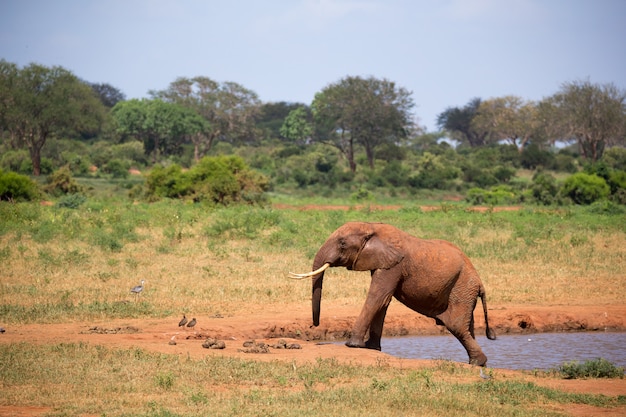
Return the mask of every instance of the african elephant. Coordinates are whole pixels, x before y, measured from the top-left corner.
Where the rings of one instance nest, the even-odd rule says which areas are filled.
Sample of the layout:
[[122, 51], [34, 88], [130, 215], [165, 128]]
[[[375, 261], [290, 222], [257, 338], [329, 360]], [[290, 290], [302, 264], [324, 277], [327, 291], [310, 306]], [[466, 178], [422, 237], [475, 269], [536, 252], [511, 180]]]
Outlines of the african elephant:
[[[300, 279], [312, 276], [312, 313], [314, 326], [319, 326], [321, 296], [324, 272], [328, 267], [345, 267], [350, 270], [371, 272], [371, 282], [364, 306], [353, 327], [350, 339], [346, 342], [347, 346], [381, 350], [380, 344], [385, 316], [392, 297], [417, 312], [435, 319], [437, 324], [443, 325], [459, 340], [466, 350], [471, 364], [486, 366], [487, 358], [474, 338], [474, 310], [479, 296], [482, 300], [487, 337], [493, 341], [496, 337], [494, 331], [489, 328], [484, 286], [470, 260], [458, 247], [447, 241], [419, 239], [390, 225], [381, 223], [348, 222], [332, 233], [318, 251], [314, 259], [312, 272], [301, 274], [291, 273], [291, 277]], [[368, 330], [369, 338], [365, 340]]]

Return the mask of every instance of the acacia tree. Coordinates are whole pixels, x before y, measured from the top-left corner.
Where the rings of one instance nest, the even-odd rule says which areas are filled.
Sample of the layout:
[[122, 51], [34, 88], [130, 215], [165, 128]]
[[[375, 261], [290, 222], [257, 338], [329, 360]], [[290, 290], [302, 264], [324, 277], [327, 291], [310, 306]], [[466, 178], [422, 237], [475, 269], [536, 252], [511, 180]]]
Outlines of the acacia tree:
[[191, 137], [194, 147], [194, 159], [197, 161], [208, 152], [216, 140], [221, 140], [236, 143], [251, 141], [256, 136], [255, 123], [255, 118], [260, 112], [260, 101], [256, 93], [234, 82], [219, 83], [207, 77], [199, 76], [192, 78], [180, 77], [170, 84], [166, 90], [149, 92], [152, 97], [179, 104], [191, 109], [208, 121], [210, 130], [199, 132]]
[[526, 102], [520, 97], [516, 96], [507, 96], [503, 97], [482, 101], [478, 109], [476, 116], [472, 119], [471, 124], [474, 131], [488, 132], [491, 139], [496, 141], [505, 140], [516, 146], [520, 153], [523, 151], [524, 147], [535, 135], [539, 121], [537, 114], [537, 107], [532, 101]]
[[587, 81], [565, 82], [558, 93], [545, 100], [544, 106], [546, 109], [545, 114], [549, 115], [551, 124], [559, 139], [566, 140], [572, 138], [577, 141], [581, 152], [587, 159], [595, 162], [601, 158], [606, 145], [624, 144], [626, 132], [626, 93], [618, 88], [612, 83], [600, 85]]
[[394, 83], [385, 79], [353, 77], [349, 76], [325, 88], [316, 95], [311, 107], [313, 112], [315, 126], [316, 140], [333, 145], [340, 150], [347, 160], [352, 172], [356, 171], [355, 152], [355, 143], [364, 146], [370, 167], [374, 168], [375, 148], [382, 143], [395, 143], [406, 136], [413, 124], [411, 110], [414, 104], [407, 89], [397, 87]]
[[454, 107], [450, 107], [437, 116], [437, 124], [439, 128], [445, 130], [451, 138], [460, 142], [469, 144], [470, 147], [486, 146], [489, 132], [478, 127], [472, 123], [473, 119], [477, 116], [482, 100], [479, 98], [474, 98], [468, 102], [463, 108]]
[[159, 100], [134, 99], [117, 103], [112, 110], [112, 114], [115, 121], [116, 130], [119, 135], [133, 137], [143, 142], [146, 155], [153, 154], [153, 162], [157, 162], [160, 155], [167, 155], [176, 154], [184, 141], [193, 136], [208, 131], [208, 122], [192, 110], [174, 103], [170, 103]]
[[0, 60], [0, 130], [8, 131], [12, 146], [28, 148], [33, 167], [33, 175], [37, 176], [41, 175], [41, 150], [48, 140], [63, 134], [98, 131], [104, 119], [104, 107], [90, 87], [67, 70], [58, 66], [50, 68], [36, 64], [32, 64], [20, 70], [15, 64]]

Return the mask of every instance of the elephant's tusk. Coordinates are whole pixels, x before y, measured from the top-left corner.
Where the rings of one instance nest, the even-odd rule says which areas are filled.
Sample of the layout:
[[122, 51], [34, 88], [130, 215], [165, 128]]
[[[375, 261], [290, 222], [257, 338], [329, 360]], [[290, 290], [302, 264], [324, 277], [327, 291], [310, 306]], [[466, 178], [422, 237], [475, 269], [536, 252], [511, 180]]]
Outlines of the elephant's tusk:
[[329, 267], [330, 267], [330, 263], [325, 263], [323, 266], [318, 269], [314, 271], [306, 273], [299, 274], [291, 272], [289, 272], [289, 274], [290, 278], [295, 279], [302, 279], [315, 276], [316, 275], [324, 271]]

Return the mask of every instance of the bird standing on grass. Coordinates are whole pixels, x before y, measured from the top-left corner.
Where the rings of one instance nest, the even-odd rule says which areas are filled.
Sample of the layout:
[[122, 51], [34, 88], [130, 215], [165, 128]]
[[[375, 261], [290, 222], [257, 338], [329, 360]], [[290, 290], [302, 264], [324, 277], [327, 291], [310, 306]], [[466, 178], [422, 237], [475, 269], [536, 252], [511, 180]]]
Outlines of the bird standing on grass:
[[144, 280], [141, 280], [141, 284], [132, 288], [131, 288], [130, 292], [136, 295], [136, 300], [137, 298], [143, 290], [144, 286]]
[[185, 315], [184, 314], [178, 325], [180, 327], [184, 327], [188, 320], [187, 319]]
[[192, 319], [187, 325], [187, 327], [192, 328], [196, 325], [197, 321], [196, 322], [196, 318], [192, 318]]

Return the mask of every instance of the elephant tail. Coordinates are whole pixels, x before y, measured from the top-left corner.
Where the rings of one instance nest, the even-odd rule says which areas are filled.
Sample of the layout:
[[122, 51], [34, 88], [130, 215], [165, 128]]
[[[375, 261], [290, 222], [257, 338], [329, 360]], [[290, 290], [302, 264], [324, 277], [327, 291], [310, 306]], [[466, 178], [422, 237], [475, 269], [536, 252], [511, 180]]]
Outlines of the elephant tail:
[[494, 330], [489, 327], [488, 316], [487, 306], [486, 299], [486, 293], [484, 288], [481, 284], [478, 296], [482, 299], [481, 300], [483, 308], [485, 323], [486, 335], [488, 339], [492, 340], [496, 340], [496, 335]]

